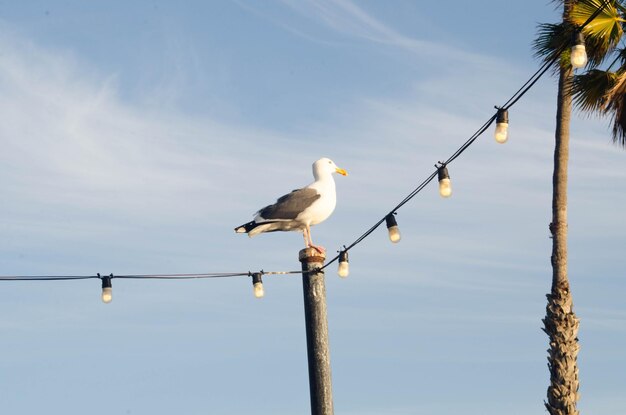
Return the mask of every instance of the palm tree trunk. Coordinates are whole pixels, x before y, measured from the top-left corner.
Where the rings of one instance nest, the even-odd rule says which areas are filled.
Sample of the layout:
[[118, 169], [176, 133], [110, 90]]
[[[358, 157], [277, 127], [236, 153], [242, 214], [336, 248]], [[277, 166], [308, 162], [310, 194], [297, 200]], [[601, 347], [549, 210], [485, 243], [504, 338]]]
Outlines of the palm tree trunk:
[[[572, 106], [571, 86], [573, 78], [573, 70], [570, 65], [561, 65], [558, 89], [553, 181], [552, 221], [550, 227], [553, 243], [551, 260], [553, 271], [551, 293], [547, 295], [548, 301], [544, 323], [544, 330], [549, 337], [548, 364], [550, 372], [550, 384], [545, 405], [550, 415], [579, 415], [576, 405], [579, 397], [578, 391], [579, 387], [577, 359], [579, 348], [577, 335], [580, 322], [573, 311], [573, 303], [567, 273], [567, 191], [569, 144], [569, 131]], [[568, 17], [573, 1], [564, 1], [564, 19]]]

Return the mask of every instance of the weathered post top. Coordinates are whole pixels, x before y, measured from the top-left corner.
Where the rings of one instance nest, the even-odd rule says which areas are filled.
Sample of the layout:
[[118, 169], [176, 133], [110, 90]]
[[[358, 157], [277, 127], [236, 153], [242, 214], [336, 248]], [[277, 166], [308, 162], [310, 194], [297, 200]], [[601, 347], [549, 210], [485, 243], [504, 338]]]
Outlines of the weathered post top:
[[318, 263], [323, 264], [326, 258], [325, 252], [320, 252], [316, 249], [312, 248], [306, 248], [299, 251], [299, 261], [304, 264], [307, 263]]
[[325, 254], [314, 248], [307, 248], [299, 251], [299, 257], [302, 267], [302, 272], [306, 332], [311, 406], [311, 415], [333, 415], [332, 386], [331, 378], [330, 355], [328, 340], [328, 330], [324, 273], [320, 268], [324, 266]]

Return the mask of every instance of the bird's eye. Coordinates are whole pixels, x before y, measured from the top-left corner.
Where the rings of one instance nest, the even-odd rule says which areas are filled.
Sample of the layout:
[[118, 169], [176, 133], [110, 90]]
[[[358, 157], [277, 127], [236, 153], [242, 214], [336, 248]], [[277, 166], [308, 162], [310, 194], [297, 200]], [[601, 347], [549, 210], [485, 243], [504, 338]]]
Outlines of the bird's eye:
[[332, 164], [332, 162], [330, 161], [327, 163]]

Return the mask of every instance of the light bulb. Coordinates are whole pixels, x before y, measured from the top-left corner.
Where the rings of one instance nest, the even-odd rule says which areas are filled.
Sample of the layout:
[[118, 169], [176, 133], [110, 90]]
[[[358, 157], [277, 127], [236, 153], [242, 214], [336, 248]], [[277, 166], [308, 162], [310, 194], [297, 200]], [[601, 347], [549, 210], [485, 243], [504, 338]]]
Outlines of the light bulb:
[[349, 263], [347, 262], [340, 262], [339, 265], [338, 270], [338, 274], [341, 278], [345, 278], [349, 276]]
[[347, 251], [341, 251], [340, 254], [339, 258], [338, 275], [342, 278], [346, 278], [349, 274], [349, 266], [348, 255]]
[[253, 275], [252, 273], [253, 291], [254, 295], [256, 298], [260, 298], [264, 297], [264, 289], [262, 281], [261, 274], [259, 273], [254, 273]]
[[102, 293], [101, 298], [104, 303], [110, 303], [112, 300], [112, 288], [111, 277], [113, 276], [107, 276], [109, 277], [104, 276], [106, 277], [101, 277], [102, 283]]
[[112, 289], [111, 287], [107, 287], [102, 289], [102, 295], [101, 297], [103, 302], [106, 303], [110, 303], [112, 300]]
[[505, 143], [508, 139], [508, 123], [497, 123], [496, 125], [495, 134], [494, 134], [496, 142], [500, 143], [501, 144]]
[[451, 196], [451, 191], [452, 193], [450, 179], [446, 178], [439, 181], [439, 192], [441, 196], [442, 197], [446, 198]]
[[401, 238], [401, 234], [398, 227], [395, 217], [393, 213], [391, 213], [385, 218], [386, 221], [386, 225], [388, 229], [388, 235], [391, 242], [395, 243], [399, 242]]
[[450, 179], [448, 171], [444, 164], [438, 168], [438, 172], [439, 190], [440, 195], [445, 198], [450, 197], [452, 192]]
[[264, 288], [262, 283], [260, 282], [253, 284], [253, 287], [254, 295], [256, 298], [260, 298], [264, 297]]
[[494, 135], [496, 142], [503, 144], [508, 140], [508, 111], [502, 108], [498, 108], [496, 119], [496, 127]]
[[573, 68], [581, 68], [585, 66], [587, 62], [587, 56], [584, 41], [584, 37], [581, 32], [577, 32], [574, 34], [573, 45], [571, 51], [571, 64]]
[[587, 62], [587, 58], [586, 49], [584, 45], [574, 45], [571, 50], [571, 63], [573, 68], [581, 68], [585, 66]]

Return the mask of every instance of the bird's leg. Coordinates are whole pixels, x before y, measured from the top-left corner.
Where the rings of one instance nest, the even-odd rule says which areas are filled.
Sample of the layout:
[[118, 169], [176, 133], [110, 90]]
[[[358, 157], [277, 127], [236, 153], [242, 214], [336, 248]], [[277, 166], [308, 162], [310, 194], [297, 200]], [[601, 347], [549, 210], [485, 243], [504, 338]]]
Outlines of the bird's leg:
[[308, 248], [309, 246], [309, 236], [306, 228], [303, 229], [303, 234], [305, 246], [306, 247]]
[[311, 238], [311, 232], [310, 227], [307, 223], [304, 233], [307, 240], [307, 246], [316, 250], [320, 253], [322, 254], [326, 251], [324, 247], [320, 246], [314, 245]]

